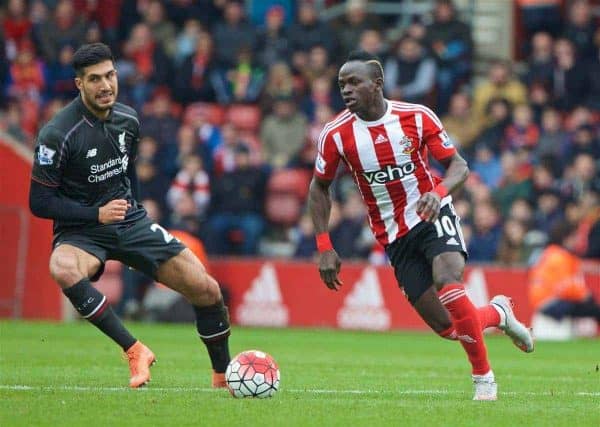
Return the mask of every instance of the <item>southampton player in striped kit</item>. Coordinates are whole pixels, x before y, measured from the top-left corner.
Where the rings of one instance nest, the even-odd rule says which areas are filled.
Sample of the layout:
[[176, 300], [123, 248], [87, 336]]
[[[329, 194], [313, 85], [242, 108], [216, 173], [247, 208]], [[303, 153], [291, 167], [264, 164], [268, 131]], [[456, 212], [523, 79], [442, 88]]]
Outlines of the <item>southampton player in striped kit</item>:
[[[497, 386], [488, 359], [482, 331], [488, 327], [497, 327], [503, 330], [522, 351], [533, 352], [533, 341], [529, 330], [515, 318], [510, 298], [499, 294], [486, 306], [477, 309], [466, 295], [462, 279], [467, 254], [458, 218], [453, 208], [451, 193], [461, 187], [469, 173], [467, 163], [457, 152], [436, 115], [426, 106], [388, 100], [383, 97], [383, 72], [379, 58], [359, 51], [352, 53], [340, 70], [338, 80], [341, 93], [347, 108], [323, 128], [318, 143], [318, 153], [309, 195], [309, 208], [317, 235], [317, 245], [320, 253], [319, 269], [322, 280], [333, 291], [343, 284], [338, 278], [341, 262], [329, 239], [327, 228], [331, 204], [329, 189], [340, 161], [344, 162], [351, 172], [368, 209], [370, 226], [376, 238], [385, 248], [400, 286], [415, 309], [427, 324], [443, 338], [460, 341], [472, 366], [472, 376], [475, 387], [474, 400], [497, 400]], [[429, 153], [447, 169], [443, 180], [432, 175], [428, 163]]]

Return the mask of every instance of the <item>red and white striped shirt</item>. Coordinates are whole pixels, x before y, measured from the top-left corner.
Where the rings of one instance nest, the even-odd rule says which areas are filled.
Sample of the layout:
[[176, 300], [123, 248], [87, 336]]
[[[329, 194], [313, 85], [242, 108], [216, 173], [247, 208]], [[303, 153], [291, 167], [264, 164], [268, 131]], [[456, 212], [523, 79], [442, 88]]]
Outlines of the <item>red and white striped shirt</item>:
[[[330, 180], [334, 178], [340, 159], [344, 161], [352, 173], [368, 209], [370, 226], [377, 240], [384, 246], [404, 235], [422, 220], [416, 212], [416, 205], [421, 195], [432, 190], [441, 180], [431, 174], [428, 162], [429, 151], [438, 160], [443, 160], [455, 154], [456, 150], [437, 116], [428, 108], [421, 105], [387, 100], [387, 110], [383, 117], [373, 122], [364, 121], [346, 109], [325, 126], [319, 137], [314, 174], [320, 178]], [[442, 199], [442, 206], [451, 202], [451, 196]]]

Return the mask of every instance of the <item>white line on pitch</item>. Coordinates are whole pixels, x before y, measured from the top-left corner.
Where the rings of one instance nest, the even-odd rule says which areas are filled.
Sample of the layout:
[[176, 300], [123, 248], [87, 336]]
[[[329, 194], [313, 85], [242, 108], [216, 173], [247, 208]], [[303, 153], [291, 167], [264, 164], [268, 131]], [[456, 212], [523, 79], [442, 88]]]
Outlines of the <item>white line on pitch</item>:
[[[283, 389], [287, 393], [329, 394], [355, 394], [359, 395], [372, 394], [389, 394], [412, 395], [446, 395], [464, 393], [460, 391], [442, 390], [397, 390], [393, 391], [385, 390], [351, 390], [315, 389]], [[75, 386], [40, 386], [18, 385], [0, 385], [0, 390], [23, 391], [40, 391], [44, 392], [57, 391], [111, 392], [128, 392], [130, 389], [126, 387], [97, 387]], [[147, 392], [220, 392], [220, 390], [211, 388], [189, 387], [154, 387], [150, 386], [141, 389], [138, 391]], [[509, 392], [501, 393], [507, 395], [553, 396], [556, 395], [572, 395], [581, 396], [600, 397], [600, 392], [567, 392], [563, 391], [547, 392]]]

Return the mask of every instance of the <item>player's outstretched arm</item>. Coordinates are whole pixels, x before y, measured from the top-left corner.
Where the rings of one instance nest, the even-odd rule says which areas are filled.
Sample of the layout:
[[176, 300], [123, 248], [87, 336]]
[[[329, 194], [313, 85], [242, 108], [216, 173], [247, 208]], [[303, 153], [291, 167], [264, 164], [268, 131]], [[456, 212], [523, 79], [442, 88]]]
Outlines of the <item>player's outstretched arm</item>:
[[[309, 202], [308, 206], [316, 236], [326, 236], [328, 229], [328, 223], [330, 215], [331, 205], [331, 200], [329, 192], [331, 181], [313, 177], [309, 191]], [[336, 291], [343, 283], [338, 277], [341, 266], [341, 261], [337, 253], [331, 246], [329, 241], [329, 246], [324, 249], [319, 247], [319, 271], [321, 278], [328, 288]]]
[[77, 202], [59, 195], [57, 187], [49, 186], [40, 183], [32, 179], [30, 187], [29, 201], [30, 209], [33, 215], [42, 218], [57, 220], [71, 220], [94, 221], [98, 220], [98, 214], [99, 208], [84, 206]]
[[446, 173], [442, 182], [431, 191], [422, 195], [417, 204], [416, 212], [420, 215], [423, 220], [431, 222], [435, 222], [438, 217], [441, 205], [441, 199], [462, 186], [466, 180], [469, 174], [469, 169], [466, 161], [457, 153], [445, 159], [439, 160], [446, 169]]
[[71, 199], [63, 197], [59, 195], [56, 187], [44, 185], [34, 180], [31, 181], [29, 200], [30, 208], [33, 215], [42, 218], [57, 220], [70, 220], [87, 221], [92, 222], [97, 221], [104, 224], [120, 221], [124, 219], [129, 205], [126, 200], [113, 200], [101, 207], [91, 207], [85, 206]]

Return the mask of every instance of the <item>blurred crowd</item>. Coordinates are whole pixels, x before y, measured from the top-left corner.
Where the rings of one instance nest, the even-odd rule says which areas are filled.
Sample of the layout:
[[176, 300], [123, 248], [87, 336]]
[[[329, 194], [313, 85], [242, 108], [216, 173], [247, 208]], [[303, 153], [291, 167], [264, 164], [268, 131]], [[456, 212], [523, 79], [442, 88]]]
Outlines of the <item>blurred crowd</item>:
[[[345, 13], [329, 22], [321, 20], [315, 2], [301, 0], [248, 2], [225, 0], [8, 0], [1, 14], [0, 79], [3, 95], [0, 128], [31, 148], [38, 128], [77, 94], [70, 62], [79, 44], [102, 41], [114, 50], [120, 85], [119, 101], [136, 107], [142, 121], [137, 163], [143, 203], [153, 218], [168, 228], [183, 230], [202, 239], [209, 254], [311, 257], [315, 250], [312, 224], [306, 213], [306, 199], [319, 131], [344, 107], [337, 86], [337, 70], [349, 51], [359, 48], [379, 55], [384, 62], [386, 97], [425, 104], [435, 110], [463, 155], [468, 159], [472, 172], [464, 189], [455, 198], [472, 261], [523, 264], [545, 243], [554, 226], [566, 222], [576, 225], [576, 252], [593, 257], [590, 242], [600, 238], [600, 29], [588, 0], [521, 2], [518, 26], [523, 32], [518, 62], [498, 60], [488, 63], [486, 75], [474, 76], [472, 30], [449, 0], [431, 0], [431, 13], [414, 17], [404, 26], [394, 17], [368, 14], [366, 0], [345, 1]], [[342, 257], [382, 262], [384, 255], [369, 232], [365, 210], [348, 171], [341, 169], [334, 190], [331, 229], [332, 242]], [[325, 1], [319, 7], [337, 2]]]

